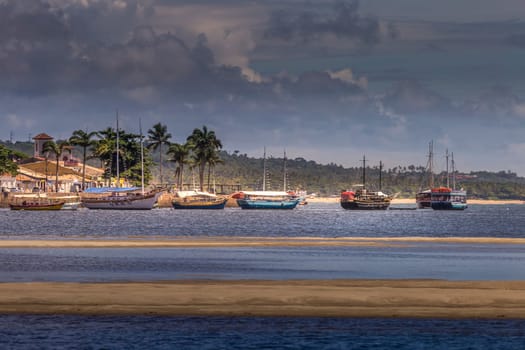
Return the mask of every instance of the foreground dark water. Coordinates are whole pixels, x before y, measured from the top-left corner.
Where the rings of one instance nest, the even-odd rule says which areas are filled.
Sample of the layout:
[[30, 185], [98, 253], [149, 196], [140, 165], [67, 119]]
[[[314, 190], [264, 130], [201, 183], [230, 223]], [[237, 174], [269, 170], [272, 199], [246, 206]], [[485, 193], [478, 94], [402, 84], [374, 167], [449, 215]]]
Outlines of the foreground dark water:
[[[512, 244], [450, 244], [421, 242], [395, 247], [313, 247], [153, 249], [0, 249], [0, 282], [17, 281], [86, 281], [202, 279], [256, 279], [409, 278], [428, 278], [469, 280], [525, 279], [525, 246]], [[525, 320], [354, 319], [336, 318], [263, 318], [117, 317], [0, 315], [0, 348], [12, 349], [309, 349], [520, 349], [525, 345]], [[181, 236], [364, 237], [420, 236], [431, 237], [491, 237], [512, 238], [525, 237], [525, 205], [472, 206], [463, 212], [408, 211], [364, 212], [344, 211], [335, 204], [313, 204], [293, 211], [243, 211], [237, 208], [218, 211], [177, 211], [164, 209], [142, 212], [80, 210], [75, 212], [15, 212], [0, 210], [2, 239], [121, 239], [138, 236], [151, 239]]]
[[40, 349], [44, 348], [63, 349], [522, 349], [525, 342], [525, 320], [454, 320], [412, 319], [361, 319], [315, 318], [252, 318], [136, 317], [90, 317], [68, 316], [0, 316], [0, 344], [1, 348]]

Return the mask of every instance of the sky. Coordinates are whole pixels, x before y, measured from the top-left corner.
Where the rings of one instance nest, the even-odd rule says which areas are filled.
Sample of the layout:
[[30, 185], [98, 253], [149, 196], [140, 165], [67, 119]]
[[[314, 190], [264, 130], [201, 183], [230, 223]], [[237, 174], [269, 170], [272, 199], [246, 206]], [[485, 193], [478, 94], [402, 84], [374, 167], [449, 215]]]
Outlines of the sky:
[[58, 139], [68, 138], [74, 130], [101, 130], [114, 125], [118, 109], [120, 127], [130, 132], [138, 132], [140, 119], [145, 130], [159, 122], [167, 126], [174, 142], [183, 143], [193, 129], [205, 125], [216, 132], [226, 150], [261, 157], [265, 146], [269, 155], [281, 158], [285, 148], [289, 158], [301, 157], [323, 163], [359, 166], [363, 154], [374, 164], [382, 161], [388, 169], [399, 165], [425, 165], [430, 140], [434, 142], [435, 168], [445, 168], [445, 151], [453, 152], [457, 169], [463, 172], [482, 170], [509, 170], [525, 177], [525, 3], [521, 0], [352, 0], [340, 1], [308, 0], [0, 0], [0, 139], [25, 141], [42, 131]]

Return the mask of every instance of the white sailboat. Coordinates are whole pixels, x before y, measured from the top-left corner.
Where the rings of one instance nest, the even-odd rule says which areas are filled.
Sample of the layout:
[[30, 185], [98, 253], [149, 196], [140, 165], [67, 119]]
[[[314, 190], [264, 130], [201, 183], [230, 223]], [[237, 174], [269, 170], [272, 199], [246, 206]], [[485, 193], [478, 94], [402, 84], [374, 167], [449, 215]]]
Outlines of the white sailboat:
[[140, 122], [141, 167], [141, 188], [123, 188], [119, 187], [120, 183], [119, 160], [119, 141], [118, 118], [118, 110], [117, 113], [117, 129], [116, 133], [117, 139], [117, 187], [98, 188], [85, 190], [91, 195], [83, 195], [81, 200], [84, 207], [91, 209], [133, 210], [151, 210], [155, 205], [163, 190], [157, 189], [153, 189], [146, 192], [144, 185], [144, 164], [143, 143], [142, 128]]
[[452, 152], [452, 177], [453, 183], [451, 188], [450, 185], [450, 176], [448, 167], [449, 165], [449, 154], [447, 149], [446, 154], [446, 187], [431, 188], [431, 208], [435, 210], [464, 210], [468, 207], [467, 202], [467, 192], [462, 189], [456, 189], [455, 168], [454, 156]]
[[[266, 148], [264, 149], [263, 168], [263, 191], [240, 191], [232, 197], [237, 199], [237, 204], [243, 209], [293, 209], [297, 206], [301, 199], [293, 193], [286, 191], [287, 182], [286, 181], [286, 165], [284, 166], [284, 191], [268, 191], [266, 188], [267, 173], [266, 164]], [[284, 158], [285, 164], [286, 164], [286, 155], [285, 154]]]

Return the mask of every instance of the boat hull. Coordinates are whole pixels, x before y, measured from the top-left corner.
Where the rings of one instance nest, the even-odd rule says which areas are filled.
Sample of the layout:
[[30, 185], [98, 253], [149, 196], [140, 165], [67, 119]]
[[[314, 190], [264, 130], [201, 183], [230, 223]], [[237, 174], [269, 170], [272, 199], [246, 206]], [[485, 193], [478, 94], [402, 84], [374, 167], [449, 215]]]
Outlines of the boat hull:
[[300, 199], [288, 200], [279, 201], [261, 200], [238, 199], [237, 204], [243, 209], [294, 209], [299, 203]]
[[418, 201], [420, 202], [416, 202], [417, 208], [418, 209], [430, 209], [432, 208], [431, 203], [431, 201]]
[[153, 209], [161, 192], [142, 195], [124, 196], [111, 196], [91, 198], [82, 198], [82, 204], [85, 208], [101, 210], [149, 210]]
[[362, 201], [353, 200], [349, 201], [341, 201], [340, 203], [342, 208], [346, 209], [347, 210], [385, 210], [389, 208], [390, 204], [390, 202], [368, 202]]
[[429, 189], [428, 191], [426, 191], [420, 192], [416, 194], [416, 204], [418, 209], [431, 209], [431, 193]]
[[437, 210], [464, 210], [469, 206], [465, 203], [460, 203], [444, 201], [439, 201], [441, 202], [432, 202], [431, 207], [432, 209]]
[[187, 203], [176, 201], [172, 201], [172, 205], [174, 209], [224, 209], [225, 206], [228, 199], [227, 198], [222, 200], [213, 202], [207, 202]]
[[435, 210], [464, 210], [468, 207], [467, 202], [467, 195], [466, 191], [452, 190], [448, 188], [438, 188], [432, 190], [431, 204], [431, 208]]
[[10, 209], [13, 210], [28, 210], [33, 211], [54, 210], [59, 210], [63, 208], [64, 202], [58, 202], [60, 203], [41, 205], [35, 205], [27, 204], [29, 205], [17, 204], [10, 204]]

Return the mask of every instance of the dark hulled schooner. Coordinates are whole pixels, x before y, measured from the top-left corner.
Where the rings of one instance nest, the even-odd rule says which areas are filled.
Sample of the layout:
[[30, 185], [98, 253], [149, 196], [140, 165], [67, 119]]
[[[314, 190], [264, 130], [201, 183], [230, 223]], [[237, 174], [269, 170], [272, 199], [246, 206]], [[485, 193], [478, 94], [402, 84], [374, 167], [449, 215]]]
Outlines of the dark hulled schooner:
[[366, 160], [363, 155], [363, 168], [362, 179], [363, 183], [355, 190], [343, 191], [341, 194], [340, 203], [342, 208], [350, 210], [385, 210], [389, 208], [392, 198], [392, 197], [382, 192], [381, 191], [381, 182], [382, 164], [380, 161], [380, 180], [379, 191], [369, 191], [366, 187]]

